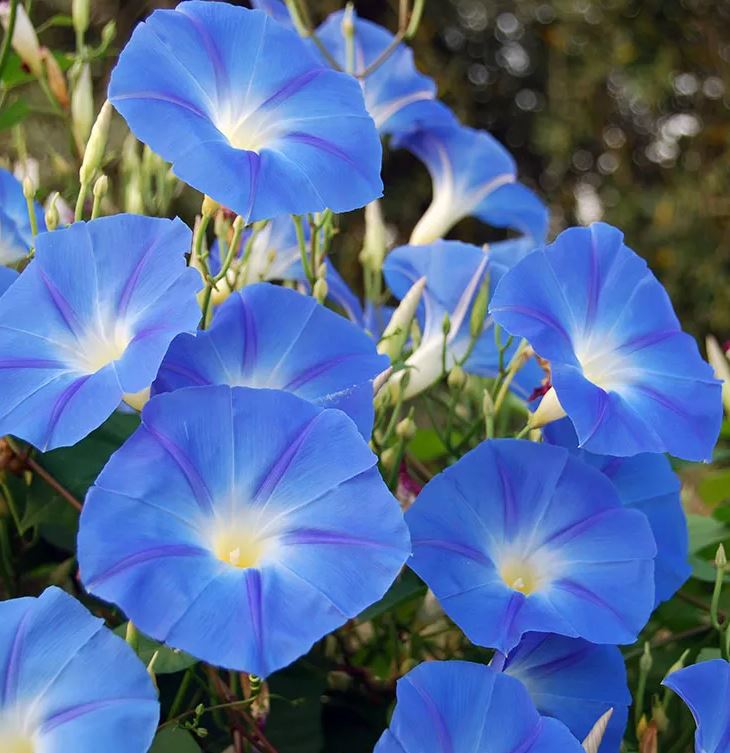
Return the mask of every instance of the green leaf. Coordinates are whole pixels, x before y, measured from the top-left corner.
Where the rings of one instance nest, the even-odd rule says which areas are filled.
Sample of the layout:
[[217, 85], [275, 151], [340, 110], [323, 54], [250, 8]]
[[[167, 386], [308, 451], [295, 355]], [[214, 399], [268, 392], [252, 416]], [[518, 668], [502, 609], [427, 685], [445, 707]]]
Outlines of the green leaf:
[[696, 553], [705, 548], [713, 544], [717, 544], [727, 538], [730, 533], [727, 527], [721, 522], [710, 516], [705, 516], [694, 514], [687, 514], [687, 520], [690, 540], [689, 549], [690, 553]]
[[20, 99], [0, 110], [0, 131], [8, 129], [19, 123], [28, 115], [29, 109], [27, 104], [24, 100]]
[[[155, 652], [159, 652], [152, 670], [157, 674], [173, 674], [184, 670], [196, 664], [198, 660], [194, 657], [177, 649], [170, 648], [151, 639], [139, 632], [138, 656], [145, 665], [149, 665]], [[117, 628], [113, 631], [122, 638], [126, 636], [127, 622]]]
[[730, 469], [723, 469], [723, 470], [707, 473], [700, 482], [698, 491], [703, 501], [710, 506], [715, 506], [730, 498]]
[[[100, 427], [73, 447], [61, 448], [36, 456], [36, 461], [81, 502], [88, 491], [111, 455], [129, 436], [139, 424], [139, 419], [136, 415], [115, 413]], [[28, 491], [25, 508], [21, 517], [21, 527], [23, 532], [35, 527], [39, 527], [41, 535], [55, 545], [68, 551], [74, 551], [78, 514], [52, 487], [36, 475]]]
[[200, 753], [200, 748], [189, 732], [180, 728], [171, 727], [161, 730], [156, 736], [149, 753]]
[[386, 593], [381, 600], [367, 608], [359, 615], [358, 619], [364, 621], [372, 620], [384, 613], [397, 608], [417, 598], [425, 595], [427, 588], [414, 572], [406, 568]]
[[287, 668], [274, 674], [269, 680], [269, 688], [271, 695], [271, 711], [266, 731], [267, 736], [279, 753], [320, 753], [323, 747], [322, 712], [321, 698], [326, 688], [326, 675], [323, 669], [317, 666], [306, 657]]

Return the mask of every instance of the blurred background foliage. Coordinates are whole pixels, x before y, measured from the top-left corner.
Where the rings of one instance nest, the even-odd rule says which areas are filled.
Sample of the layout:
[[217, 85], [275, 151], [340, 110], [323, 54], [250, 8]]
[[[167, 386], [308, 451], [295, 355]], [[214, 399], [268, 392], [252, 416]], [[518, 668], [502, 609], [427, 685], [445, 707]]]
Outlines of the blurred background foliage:
[[[730, 336], [730, 0], [426, 0], [424, 18], [413, 45], [418, 66], [437, 80], [440, 96], [468, 125], [489, 130], [511, 150], [520, 165], [521, 178], [538, 190], [552, 208], [553, 234], [572, 224], [602, 219], [623, 228], [630, 245], [645, 257], [668, 288], [683, 325], [699, 337], [712, 331], [723, 341]], [[398, 151], [385, 157], [386, 215], [402, 242], [427, 204], [431, 189], [425, 169], [410, 155]], [[121, 48], [137, 22], [155, 8], [176, 5], [173, 0], [92, 0], [92, 40], [111, 19], [117, 23], [116, 47]], [[397, 22], [397, 0], [357, 0], [357, 13], [394, 29]], [[51, 155], [49, 143], [67, 160], [63, 148], [54, 142], [52, 125], [35, 120], [27, 136], [31, 153]], [[73, 50], [73, 30], [55, 24], [47, 28], [41, 40], [54, 50]], [[34, 0], [32, 12], [37, 24], [68, 12], [68, 0]], [[479, 243], [495, 238], [486, 227], [467, 219], [451, 235]], [[358, 227], [340, 243], [341, 258], [354, 262], [360, 242]], [[115, 57], [111, 55], [94, 63], [100, 98]], [[337, 0], [310, 0], [311, 11], [321, 19], [343, 4]], [[183, 214], [193, 214], [197, 200], [179, 209]]]

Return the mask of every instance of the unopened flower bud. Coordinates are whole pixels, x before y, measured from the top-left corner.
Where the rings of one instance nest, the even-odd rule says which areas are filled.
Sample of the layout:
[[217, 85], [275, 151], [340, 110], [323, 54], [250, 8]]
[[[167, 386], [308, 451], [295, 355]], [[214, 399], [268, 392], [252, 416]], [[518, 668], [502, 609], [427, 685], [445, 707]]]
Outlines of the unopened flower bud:
[[75, 72], [71, 98], [71, 111], [74, 136], [80, 150], [86, 144], [94, 122], [93, 86], [89, 62], [81, 63]]
[[53, 192], [47, 202], [45, 213], [45, 224], [48, 231], [52, 231], [57, 228], [60, 220], [59, 213], [57, 206], [57, 203], [59, 199], [59, 192]]
[[727, 560], [724, 545], [720, 543], [716, 552], [715, 561], [715, 567], [719, 570], [724, 570], [727, 566]]
[[341, 28], [342, 33], [345, 38], [352, 38], [355, 32], [354, 11], [354, 7], [352, 3], [348, 2], [342, 17]]
[[388, 355], [393, 362], [399, 358], [406, 343], [411, 323], [414, 319], [426, 284], [426, 276], [417, 280], [403, 298], [391, 317], [376, 348], [380, 354]]
[[395, 447], [389, 447], [381, 452], [380, 458], [381, 464], [386, 470], [392, 470], [399, 458], [399, 450]]
[[201, 212], [203, 216], [207, 217], [211, 217], [220, 209], [221, 205], [216, 201], [209, 196], [205, 195], [202, 203]]
[[467, 376], [462, 367], [456, 364], [450, 371], [447, 378], [447, 383], [450, 388], [455, 391], [461, 391], [467, 382]]
[[471, 338], [476, 339], [482, 334], [487, 313], [489, 294], [489, 287], [490, 283], [488, 275], [481, 285], [473, 304], [470, 319], [470, 334]]
[[36, 194], [36, 187], [33, 180], [30, 176], [26, 176], [22, 182], [22, 188], [24, 197], [28, 200], [33, 200]]
[[105, 174], [101, 174], [95, 182], [93, 189], [93, 196], [97, 199], [101, 199], [107, 194], [109, 185], [109, 179]]
[[101, 32], [101, 48], [106, 49], [115, 39], [117, 32], [116, 21], [111, 20], [105, 24]]
[[582, 746], [586, 753], [598, 753], [600, 747], [610, 720], [614, 712], [614, 708], [609, 708], [596, 722], [586, 737], [583, 741]]
[[90, 0], [72, 0], [72, 18], [74, 29], [78, 35], [83, 35], [86, 31], [88, 29], [90, 17]]
[[359, 257], [364, 265], [378, 275], [381, 271], [387, 248], [387, 229], [385, 225], [380, 202], [376, 200], [367, 205], [365, 209], [365, 234], [363, 248]]
[[446, 337], [448, 336], [451, 330], [451, 323], [450, 318], [448, 313], [445, 313], [442, 322], [442, 327], [441, 327], [443, 335]]
[[49, 87], [54, 97], [60, 106], [65, 109], [69, 107], [70, 103], [69, 95], [66, 78], [57, 60], [50, 50], [43, 48], [42, 53]]
[[79, 174], [80, 182], [87, 185], [91, 182], [95, 173], [102, 163], [108, 138], [113, 110], [110, 102], [106, 99], [94, 123], [89, 136]]
[[[16, 15], [11, 44], [13, 48], [22, 60], [36, 77], [41, 77], [43, 73], [41, 49], [36, 32], [23, 4], [19, 2], [16, 7]], [[10, 2], [0, 2], [0, 23], [7, 32], [10, 16]]]
[[406, 442], [411, 440], [415, 436], [417, 429], [415, 422], [411, 416], [407, 416], [398, 423], [395, 430], [397, 436]]
[[681, 655], [677, 661], [670, 667], [665, 676], [665, 680], [670, 675], [675, 672], [681, 670], [685, 665], [686, 660], [691, 650], [686, 649]]
[[641, 657], [639, 661], [639, 667], [641, 672], [648, 674], [652, 667], [653, 663], [653, 659], [651, 653], [650, 644], [647, 642], [645, 642], [643, 652]]
[[489, 391], [485, 389], [484, 392], [482, 402], [482, 408], [485, 418], [489, 418], [495, 416], [495, 404], [493, 399]]
[[652, 708], [652, 719], [656, 726], [658, 733], [665, 732], [669, 725], [669, 721], [665, 711], [661, 703], [655, 703]]
[[326, 300], [328, 293], [328, 285], [325, 279], [321, 278], [315, 281], [313, 288], [313, 296], [321, 305]]
[[315, 276], [319, 279], [326, 279], [327, 275], [327, 264], [323, 263], [319, 265]]
[[714, 371], [716, 378], [722, 382], [722, 398], [726, 414], [730, 417], [730, 361], [727, 354], [723, 350], [714, 336], [710, 335], [706, 339], [706, 350], [708, 360]]

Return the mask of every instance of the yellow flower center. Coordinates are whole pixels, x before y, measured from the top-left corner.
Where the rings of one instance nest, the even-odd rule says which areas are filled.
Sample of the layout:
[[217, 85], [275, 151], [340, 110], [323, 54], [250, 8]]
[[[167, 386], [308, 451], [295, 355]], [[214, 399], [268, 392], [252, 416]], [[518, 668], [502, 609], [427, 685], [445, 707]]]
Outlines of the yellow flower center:
[[542, 580], [534, 564], [528, 559], [511, 558], [504, 562], [500, 570], [500, 575], [506, 585], [511, 589], [529, 596], [540, 588]]
[[268, 548], [266, 539], [259, 538], [254, 531], [233, 528], [218, 534], [214, 539], [213, 550], [218, 559], [237, 568], [244, 569], [257, 567], [261, 561]]
[[7, 736], [0, 732], [0, 749], [5, 753], [35, 753], [35, 746], [30, 738], [13, 734]]

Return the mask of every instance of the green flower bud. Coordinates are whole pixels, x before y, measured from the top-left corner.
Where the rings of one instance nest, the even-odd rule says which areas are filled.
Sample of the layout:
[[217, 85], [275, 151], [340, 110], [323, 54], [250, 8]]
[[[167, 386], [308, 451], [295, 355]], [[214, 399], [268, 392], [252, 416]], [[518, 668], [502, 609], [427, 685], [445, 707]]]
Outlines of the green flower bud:
[[72, 0], [72, 15], [73, 25], [77, 34], [82, 35], [85, 33], [89, 26], [90, 14], [90, 0]]
[[93, 189], [93, 196], [97, 199], [101, 199], [107, 194], [109, 185], [109, 179], [105, 174], [101, 174], [95, 182]]
[[447, 378], [447, 383], [450, 388], [455, 391], [461, 391], [466, 384], [467, 380], [467, 376], [462, 367], [456, 364], [450, 371]]
[[396, 426], [395, 432], [398, 437], [406, 442], [411, 440], [415, 436], [417, 429], [415, 422], [411, 416], [408, 416], [401, 420]]
[[326, 280], [322, 278], [320, 278], [315, 281], [313, 288], [313, 296], [321, 305], [326, 300], [328, 293], [328, 286]]
[[57, 191], [52, 193], [47, 203], [45, 211], [45, 223], [48, 231], [52, 231], [57, 228], [60, 220], [58, 209], [56, 205], [59, 198], [59, 194]]
[[111, 104], [107, 99], [102, 106], [90, 132], [79, 174], [80, 182], [87, 185], [91, 182], [95, 173], [101, 166], [106, 148], [111, 122], [113, 109]]
[[80, 149], [87, 143], [94, 121], [94, 112], [93, 89], [90, 65], [87, 61], [76, 66], [73, 77], [73, 86], [71, 100], [71, 111], [74, 136]]

